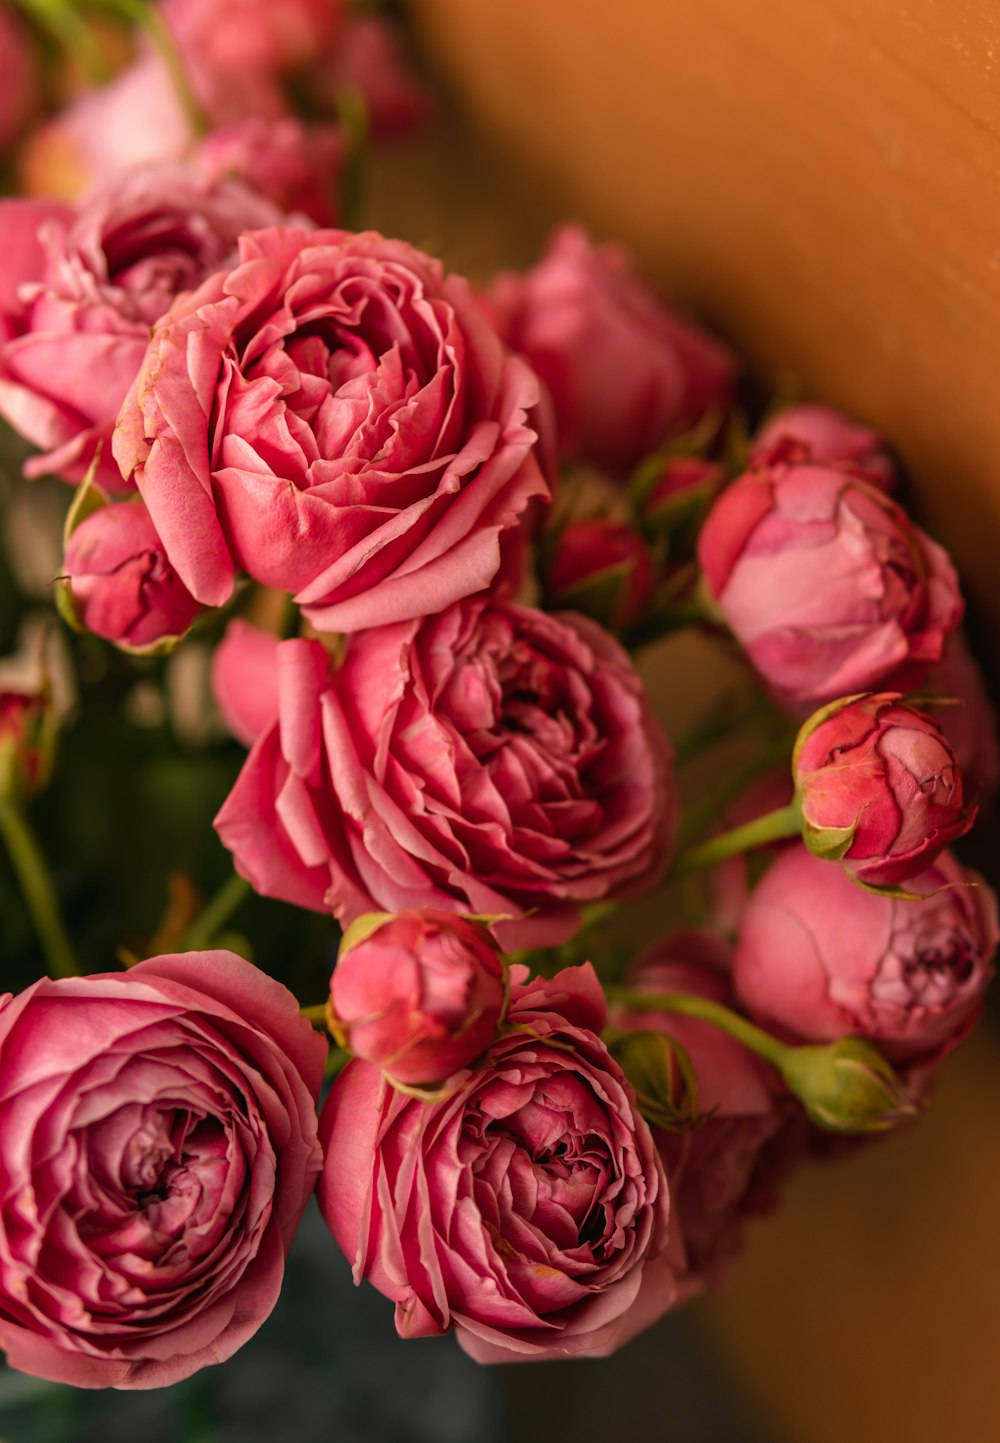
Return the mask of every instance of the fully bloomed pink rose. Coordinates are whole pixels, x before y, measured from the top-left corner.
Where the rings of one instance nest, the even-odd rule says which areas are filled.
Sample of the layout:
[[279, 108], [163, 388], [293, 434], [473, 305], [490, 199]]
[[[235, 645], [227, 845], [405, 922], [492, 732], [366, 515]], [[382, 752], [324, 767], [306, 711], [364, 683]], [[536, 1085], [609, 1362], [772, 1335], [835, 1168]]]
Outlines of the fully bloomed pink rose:
[[783, 407], [769, 417], [754, 436], [750, 456], [752, 465], [766, 460], [778, 446], [791, 444], [801, 448], [804, 456], [818, 462], [849, 462], [864, 478], [886, 490], [891, 490], [896, 481], [896, 469], [881, 437], [874, 429], [857, 422], [834, 408], [814, 403], [801, 403]]
[[666, 1242], [668, 1187], [648, 1128], [638, 1111], [631, 1088], [599, 1037], [606, 1016], [603, 992], [589, 965], [514, 986], [510, 1014], [512, 1028], [494, 1042], [479, 1069], [458, 1074], [443, 1099], [431, 1104], [393, 1090], [373, 1065], [354, 1060], [338, 1077], [322, 1114], [321, 1131], [327, 1159], [318, 1194], [322, 1213], [360, 1281], [365, 1277], [396, 1304], [396, 1327], [404, 1338], [455, 1330], [464, 1349], [481, 1361], [509, 1361], [609, 1351], [668, 1308], [677, 1296], [671, 1271], [656, 1265]]
[[710, 412], [722, 412], [730, 402], [736, 367], [732, 353], [704, 332], [676, 316], [635, 275], [624, 252], [615, 246], [594, 246], [581, 227], [567, 226], [555, 234], [543, 259], [525, 275], [501, 274], [484, 298], [484, 305], [510, 347], [524, 355], [548, 386], [557, 413], [559, 452], [567, 459], [584, 461], [618, 472], [627, 471], [651, 451]]
[[121, 973], [39, 982], [0, 1006], [0, 1344], [11, 1366], [41, 1377], [85, 1387], [149, 1388], [170, 1384], [229, 1356], [257, 1330], [278, 1298], [285, 1257], [321, 1167], [315, 1105], [323, 1074], [326, 1044], [299, 1015], [297, 1002], [286, 989], [231, 952], [206, 952], [153, 958]]
[[353, 1055], [382, 1069], [392, 1082], [420, 1086], [441, 1082], [476, 1059], [494, 1039], [507, 1003], [507, 985], [502, 958], [483, 924], [429, 908], [390, 915], [377, 914], [359, 921], [366, 934], [357, 941], [346, 935], [331, 981], [328, 1015], [333, 1034]]
[[698, 556], [709, 591], [723, 617], [762, 677], [785, 701], [821, 703], [876, 686], [891, 675], [898, 690], [941, 657], [947, 635], [957, 627], [964, 611], [956, 576], [946, 552], [913, 524], [903, 509], [844, 465], [779, 460], [743, 475], [724, 492], [710, 512], [699, 537]]
[[909, 706], [899, 693], [887, 692], [851, 697], [822, 710], [801, 728], [792, 763], [803, 820], [803, 841], [819, 856], [833, 855], [847, 873], [870, 886], [898, 887], [930, 866], [943, 850], [972, 828], [977, 809], [965, 804], [961, 772], [953, 749], [933, 719]]
[[73, 532], [66, 546], [63, 583], [75, 619], [82, 628], [130, 649], [143, 650], [182, 636], [203, 608], [190, 595], [168, 563], [145, 506], [139, 501], [112, 503], [92, 513]]
[[[80, 480], [102, 446], [96, 478], [110, 490], [123, 490], [123, 481], [109, 450], [116, 415], [141, 366], [150, 330], [178, 294], [193, 287], [232, 255], [240, 231], [275, 220], [277, 212], [270, 204], [235, 181], [211, 182], [180, 166], [135, 171], [60, 221], [50, 216], [36, 236], [45, 260], [30, 285], [23, 276], [19, 292], [22, 307], [0, 352], [0, 415], [44, 453], [25, 464], [27, 476], [52, 472], [72, 481]], [[10, 227], [18, 245], [32, 214], [15, 201], [0, 203], [0, 241]]]
[[526, 415], [538, 400], [538, 383], [521, 360], [507, 354], [472, 302], [465, 283], [407, 244], [377, 235], [286, 228], [244, 235], [236, 269], [218, 273], [177, 305], [154, 332], [141, 373], [121, 415], [114, 445], [123, 473], [137, 481], [173, 565], [196, 598], [213, 606], [229, 599], [239, 570], [293, 595], [319, 630], [352, 631], [423, 614], [490, 586], [500, 567], [500, 537], [516, 525], [533, 497], [548, 496]]
[[[584, 903], [634, 894], [653, 884], [670, 858], [677, 809], [669, 745], [650, 712], [643, 688], [627, 656], [600, 628], [580, 617], [551, 615], [506, 603], [474, 599], [429, 617], [355, 634], [342, 664], [331, 676], [328, 654], [316, 641], [296, 640], [277, 645], [275, 720], [259, 737], [215, 824], [237, 867], [260, 892], [351, 920], [368, 911], [397, 911], [419, 906], [512, 919], [498, 925], [506, 946], [546, 945], [572, 935]], [[267, 714], [259, 696], [251, 706], [240, 706], [237, 656], [230, 649], [222, 701], [237, 699], [237, 729], [244, 734]]]
[[998, 939], [996, 898], [984, 880], [945, 852], [932, 867], [906, 885], [923, 900], [903, 900], [862, 890], [842, 871], [811, 855], [801, 843], [782, 851], [752, 895], [742, 919], [732, 981], [742, 1005], [765, 1025], [778, 1026], [795, 1038], [821, 1042], [852, 1034], [872, 1039], [893, 1063], [945, 1050], [965, 1035], [980, 1011]]

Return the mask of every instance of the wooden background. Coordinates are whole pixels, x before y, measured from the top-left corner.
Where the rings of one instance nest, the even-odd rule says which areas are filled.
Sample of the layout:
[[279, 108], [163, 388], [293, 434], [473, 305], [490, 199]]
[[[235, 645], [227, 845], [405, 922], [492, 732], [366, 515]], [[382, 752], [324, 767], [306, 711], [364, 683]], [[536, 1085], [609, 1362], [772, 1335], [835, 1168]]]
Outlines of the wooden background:
[[[645, 272], [690, 302], [743, 350], [763, 378], [794, 372], [808, 392], [840, 404], [882, 428], [911, 470], [918, 513], [956, 557], [980, 623], [989, 667], [1000, 632], [997, 549], [1000, 531], [1000, 3], [981, 0], [523, 0], [410, 0], [407, 9], [426, 65], [446, 98], [432, 138], [379, 163], [373, 213], [381, 226], [435, 246], [467, 273], [531, 261], [547, 228], [569, 215], [634, 246]], [[1000, 1440], [996, 1377], [1000, 1302], [1000, 1050], [986, 1029], [946, 1069], [934, 1112], [917, 1130], [794, 1181], [784, 1211], [758, 1229], [727, 1291], [697, 1306], [716, 1346], [777, 1435], [797, 1443], [928, 1443]], [[677, 1437], [652, 1377], [644, 1442]], [[636, 1368], [606, 1364], [605, 1387], [634, 1386]], [[573, 1385], [537, 1437], [551, 1437]]]

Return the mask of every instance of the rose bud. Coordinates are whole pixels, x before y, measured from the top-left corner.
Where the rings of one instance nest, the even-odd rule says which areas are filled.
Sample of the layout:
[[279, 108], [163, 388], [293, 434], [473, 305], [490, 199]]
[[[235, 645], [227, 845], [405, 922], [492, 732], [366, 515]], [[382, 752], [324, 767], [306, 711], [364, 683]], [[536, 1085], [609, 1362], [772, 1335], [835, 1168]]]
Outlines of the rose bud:
[[94, 511], [73, 530], [66, 547], [60, 606], [72, 625], [105, 638], [128, 651], [147, 652], [167, 649], [190, 628], [201, 609], [170, 565], [145, 506], [140, 502], [117, 502]]
[[867, 885], [895, 888], [926, 869], [949, 844], [971, 829], [977, 808], [964, 805], [962, 779], [955, 754], [937, 722], [906, 704], [900, 693], [887, 692], [842, 699], [812, 715], [800, 730], [793, 754], [793, 773], [802, 816], [802, 839], [816, 856], [838, 861], [848, 874]]
[[0, 804], [15, 803], [36, 793], [44, 787], [51, 773], [54, 758], [56, 731], [55, 713], [47, 689], [31, 695], [0, 688]]
[[456, 1074], [442, 1099], [428, 1102], [393, 1090], [375, 1066], [353, 1059], [334, 1081], [319, 1127], [327, 1158], [317, 1195], [324, 1218], [355, 1272], [396, 1303], [396, 1328], [403, 1337], [429, 1336], [454, 1329], [463, 1348], [479, 1361], [513, 1361], [608, 1352], [668, 1310], [678, 1295], [666, 1245], [669, 1200], [662, 1165], [627, 1080], [599, 1036], [607, 1016], [602, 988], [589, 964], [525, 983], [515, 975], [507, 1027], [474, 1071]]
[[482, 303], [510, 347], [525, 356], [547, 385], [555, 407], [561, 457], [584, 462], [618, 473], [627, 472], [649, 453], [711, 412], [721, 414], [730, 403], [736, 368], [735, 358], [723, 345], [673, 313], [635, 275], [624, 251], [611, 245], [595, 246], [580, 227], [566, 226], [555, 234], [543, 259], [525, 275], [505, 274], [496, 279]]
[[430, 908], [396, 914], [376, 914], [359, 918], [345, 936], [331, 981], [329, 1015], [331, 1030], [341, 1046], [383, 1070], [391, 1082], [411, 1086], [439, 1083], [474, 1061], [494, 1039], [507, 1002], [504, 963], [483, 924]]
[[982, 673], [961, 632], [955, 632], [948, 639], [942, 659], [920, 682], [920, 695], [930, 700], [939, 698], [942, 704], [935, 708], [935, 717], [957, 758], [966, 795], [985, 804], [992, 803], [1000, 786], [1000, 727], [995, 709], [988, 695]]
[[762, 1025], [776, 1027], [795, 1038], [819, 1042], [853, 1034], [867, 1038], [894, 1064], [956, 1044], [978, 1016], [998, 939], [996, 896], [975, 872], [964, 868], [947, 852], [907, 887], [923, 900], [908, 900], [862, 890], [840, 868], [827, 865], [798, 844], [782, 852], [754, 891], [744, 912], [733, 967], [733, 985], [740, 1002]]
[[645, 486], [640, 509], [643, 522], [659, 533], [665, 533], [672, 537], [682, 530], [686, 541], [689, 533], [695, 532], [708, 507], [718, 494], [725, 481], [725, 470], [718, 462], [696, 455], [681, 455], [666, 460], [651, 483]]
[[833, 408], [818, 404], [796, 404], [783, 407], [766, 419], [753, 439], [750, 457], [751, 466], [765, 460], [776, 447], [788, 442], [803, 449], [805, 455], [818, 462], [848, 462], [867, 480], [885, 490], [892, 490], [896, 480], [896, 468], [878, 433], [871, 428], [857, 422]]
[[428, 119], [431, 106], [430, 95], [411, 70], [400, 43], [398, 27], [390, 20], [378, 14], [359, 13], [346, 16], [342, 30], [329, 58], [321, 67], [317, 83], [328, 97], [344, 92], [358, 92], [362, 96], [372, 136], [377, 140], [404, 136], [420, 128]]
[[12, 1368], [80, 1387], [152, 1388], [170, 1384], [229, 1357], [258, 1330], [278, 1299], [287, 1253], [320, 1171], [316, 1108], [327, 1048], [323, 1038], [300, 1016], [297, 1001], [284, 987], [231, 952], [213, 951], [151, 958], [124, 972], [39, 982], [0, 1006], [0, 1343]]
[[652, 564], [648, 550], [642, 539], [627, 525], [608, 519], [595, 518], [569, 522], [559, 535], [545, 581], [546, 605], [549, 609], [567, 609], [581, 612], [613, 630], [627, 627], [640, 619], [652, 595], [654, 580]]
[[886, 1131], [916, 1116], [918, 1109], [915, 1098], [889, 1064], [871, 1043], [859, 1037], [844, 1037], [825, 1045], [804, 1046], [792, 1049], [782, 1070], [783, 1079], [804, 1107], [814, 1125], [829, 1132], [853, 1136]]
[[[491, 929], [505, 947], [551, 946], [567, 940], [579, 927], [580, 907], [604, 898], [623, 899], [650, 889], [662, 875], [673, 851], [677, 809], [671, 751], [628, 655], [593, 622], [573, 614], [556, 615], [478, 596], [414, 621], [354, 632], [335, 671], [321, 643], [297, 638], [277, 647], [275, 720], [260, 733], [214, 825], [240, 871], [260, 893], [334, 914], [346, 925], [364, 913], [427, 906], [454, 913], [502, 917]], [[225, 666], [227, 710], [244, 735], [268, 718], [261, 696], [244, 706], [238, 661], [238, 636]], [[255, 655], [253, 679], [264, 675]]]
[[273, 120], [254, 115], [212, 132], [201, 141], [193, 159], [198, 170], [213, 180], [228, 176], [237, 178], [285, 212], [305, 215], [318, 225], [333, 225], [338, 219], [338, 188], [345, 157], [345, 136], [340, 127], [331, 123], [306, 124], [291, 115]]
[[945, 551], [914, 525], [901, 507], [844, 466], [779, 460], [743, 475], [725, 491], [710, 511], [698, 541], [698, 555], [709, 594], [764, 681], [785, 701], [821, 703], [873, 687], [889, 676], [901, 690], [911, 672], [919, 675], [941, 657], [947, 635], [958, 626], [964, 609], [955, 572]]

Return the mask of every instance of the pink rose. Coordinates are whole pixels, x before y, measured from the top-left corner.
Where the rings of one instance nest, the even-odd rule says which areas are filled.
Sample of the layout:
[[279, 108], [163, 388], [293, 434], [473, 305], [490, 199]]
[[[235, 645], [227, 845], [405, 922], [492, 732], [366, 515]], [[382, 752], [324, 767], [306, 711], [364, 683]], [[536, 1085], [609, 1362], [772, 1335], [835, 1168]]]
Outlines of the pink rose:
[[745, 1008], [765, 1025], [778, 1026], [794, 1037], [819, 1042], [853, 1034], [872, 1039], [892, 1062], [905, 1061], [960, 1040], [979, 1012], [998, 939], [996, 899], [992, 890], [976, 873], [964, 868], [947, 852], [906, 888], [924, 895], [921, 901], [896, 899], [862, 890], [849, 877], [797, 845], [781, 853], [754, 892], [744, 914], [733, 969], [734, 990]]
[[285, 988], [230, 952], [206, 952], [153, 958], [124, 973], [38, 982], [0, 1007], [0, 1342], [13, 1368], [81, 1387], [149, 1388], [172, 1383], [231, 1355], [257, 1330], [277, 1300], [287, 1251], [322, 1165], [314, 1106], [323, 1075], [326, 1044], [299, 1015], [297, 1002]]
[[[508, 946], [546, 945], [572, 935], [585, 902], [634, 894], [655, 883], [671, 854], [676, 818], [670, 747], [649, 710], [642, 686], [626, 654], [593, 623], [570, 615], [557, 617], [506, 603], [473, 599], [434, 616], [354, 634], [341, 667], [330, 676], [328, 655], [317, 641], [293, 640], [277, 646], [277, 722], [260, 735], [215, 825], [241, 873], [262, 893], [352, 920], [363, 913], [430, 906], [450, 912], [509, 917], [497, 930]], [[231, 681], [239, 672], [231, 651], [227, 664]]]
[[342, 1045], [357, 1057], [382, 1069], [393, 1083], [422, 1086], [442, 1082], [455, 1072], [470, 1065], [493, 1042], [506, 1005], [507, 984], [502, 960], [484, 925], [427, 907], [391, 916], [380, 914], [359, 920], [359, 928], [381, 916], [384, 920], [354, 943], [348, 932], [331, 980], [329, 1013], [332, 1030]]
[[379, 15], [361, 13], [347, 17], [337, 43], [316, 78], [316, 88], [334, 99], [339, 92], [358, 91], [363, 98], [371, 131], [376, 140], [406, 135], [420, 128], [428, 119], [431, 103], [428, 92], [412, 72], [399, 41], [397, 27]]
[[193, 160], [198, 170], [213, 179], [232, 175], [272, 202], [281, 212], [303, 214], [318, 225], [334, 225], [338, 219], [338, 189], [345, 158], [345, 138], [340, 126], [329, 123], [307, 124], [290, 115], [271, 120], [255, 114], [211, 132], [199, 145]]
[[6, 147], [16, 138], [35, 106], [38, 94], [38, 66], [31, 41], [18, 17], [7, 4], [0, 7], [0, 74], [3, 82], [0, 86], [0, 147]]
[[0, 199], [0, 237], [3, 243], [4, 264], [0, 269], [0, 347], [19, 333], [30, 304], [24, 297], [25, 286], [38, 280], [45, 268], [44, 238], [49, 229], [70, 224], [74, 213], [69, 206], [57, 201], [27, 199], [20, 197]]
[[[666, 1182], [647, 1126], [637, 1111], [632, 1090], [598, 1035], [606, 1019], [603, 993], [589, 964], [514, 987], [510, 1030], [493, 1043], [480, 1069], [458, 1074], [445, 1098], [431, 1104], [392, 1090], [372, 1065], [355, 1060], [339, 1075], [324, 1109], [320, 1128], [328, 1159], [318, 1193], [322, 1213], [355, 1272], [396, 1303], [396, 1328], [404, 1338], [454, 1331], [463, 1347], [480, 1361], [512, 1361], [607, 1351], [633, 1334], [633, 1309], [648, 1323], [669, 1307], [676, 1294], [670, 1272], [654, 1267], [665, 1241], [668, 1206]], [[639, 1297], [646, 1271], [655, 1296]]]
[[255, 92], [268, 98], [281, 77], [307, 69], [330, 50], [341, 28], [343, 11], [341, 0], [282, 0], [279, 6], [272, 0], [162, 0], [162, 10], [191, 76], [198, 98], [215, 121], [237, 118], [236, 114], [266, 113], [266, 103], [251, 100]]
[[167, 560], [147, 512], [141, 501], [112, 503], [92, 513], [74, 529], [67, 545], [64, 565], [66, 593], [71, 610], [79, 626], [129, 649], [146, 650], [184, 635], [202, 608], [188, 593]]
[[819, 703], [873, 687], [890, 675], [900, 690], [907, 684], [899, 679], [940, 659], [947, 635], [958, 626], [964, 609], [954, 571], [945, 551], [914, 525], [901, 507], [844, 466], [779, 461], [743, 475], [726, 490], [710, 511], [699, 538], [698, 556], [709, 591], [726, 622], [765, 681], [786, 701]]
[[279, 681], [278, 660], [279, 642], [277, 637], [237, 618], [230, 622], [212, 658], [211, 684], [216, 703], [233, 735], [249, 748], [260, 735], [278, 722], [278, 691]]
[[871, 886], [897, 887], [927, 869], [946, 847], [970, 830], [977, 810], [964, 804], [962, 778], [955, 754], [936, 722], [906, 704], [900, 693], [886, 692], [845, 699], [817, 713], [801, 729], [792, 761], [802, 816], [804, 842], [816, 855], [835, 860], [853, 877]]
[[930, 698], [941, 698], [943, 704], [934, 708], [935, 718], [957, 757], [966, 794], [986, 804], [992, 803], [1000, 786], [1000, 727], [995, 709], [989, 697], [981, 671], [961, 632], [954, 632], [947, 640], [942, 660], [919, 682], [920, 695]]
[[[688, 1132], [653, 1131], [671, 1187], [672, 1228], [683, 1252], [677, 1278], [684, 1298], [721, 1281], [728, 1266], [742, 1250], [745, 1218], [775, 1206], [779, 1183], [805, 1147], [808, 1130], [803, 1115], [771, 1069], [720, 1029], [692, 1017], [619, 1008], [612, 1010], [612, 1025], [635, 1032], [651, 1030], [666, 1034], [684, 1049], [694, 1073], [699, 1124]], [[645, 993], [688, 993], [733, 1007], [728, 975], [731, 951], [721, 937], [707, 932], [683, 931], [670, 936], [645, 953], [627, 977], [627, 986]]]
[[651, 451], [710, 412], [723, 412], [730, 402], [736, 366], [733, 354], [701, 330], [681, 320], [637, 279], [623, 250], [612, 246], [594, 246], [580, 227], [566, 226], [555, 234], [543, 259], [526, 275], [501, 274], [484, 297], [484, 305], [510, 347], [524, 355], [548, 386], [556, 411], [560, 452], [567, 459], [584, 461], [618, 472], [627, 471]]
[[624, 628], [639, 620], [651, 599], [654, 586], [654, 573], [649, 551], [641, 537], [627, 525], [608, 519], [593, 518], [569, 522], [558, 536], [546, 579], [547, 605], [578, 610], [611, 628]]
[[175, 568], [195, 597], [211, 606], [228, 600], [239, 568], [268, 585], [291, 592], [319, 630], [350, 631], [427, 613], [489, 586], [500, 566], [500, 537], [519, 520], [532, 497], [548, 495], [525, 416], [538, 400], [537, 382], [520, 360], [507, 355], [472, 303], [465, 283], [413, 248], [377, 235], [288, 228], [244, 235], [237, 268], [217, 274], [177, 305], [154, 332], [141, 373], [121, 413], [113, 447], [124, 476], [134, 475]]
[[896, 469], [880, 435], [873, 429], [857, 422], [833, 408], [813, 403], [802, 403], [783, 407], [768, 418], [753, 438], [750, 460], [752, 465], [767, 461], [777, 447], [783, 447], [790, 454], [788, 442], [801, 449], [800, 459], [810, 459], [817, 462], [848, 462], [863, 478], [885, 490], [891, 490], [896, 482]]
[[[121, 491], [124, 486], [108, 445], [118, 410], [142, 364], [150, 329], [180, 292], [190, 289], [231, 255], [240, 231], [276, 218], [274, 207], [234, 181], [209, 182], [180, 166], [137, 171], [83, 205], [72, 220], [49, 220], [38, 234], [45, 259], [33, 286], [21, 286], [23, 309], [13, 338], [0, 348], [0, 415], [44, 452], [24, 465], [29, 477], [51, 472], [78, 482], [103, 444], [96, 478], [108, 489]], [[18, 231], [23, 224], [23, 209], [7, 210], [8, 202], [0, 204], [0, 239], [8, 219]]]

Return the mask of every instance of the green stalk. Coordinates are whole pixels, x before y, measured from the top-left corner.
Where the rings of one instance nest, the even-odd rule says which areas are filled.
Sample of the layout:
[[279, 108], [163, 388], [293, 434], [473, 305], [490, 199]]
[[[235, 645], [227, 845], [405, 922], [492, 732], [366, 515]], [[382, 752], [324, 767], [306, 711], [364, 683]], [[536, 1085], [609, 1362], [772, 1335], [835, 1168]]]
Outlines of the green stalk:
[[45, 858], [22, 808], [15, 802], [0, 803], [0, 829], [37, 935], [41, 943], [50, 972], [59, 979], [82, 975], [77, 962], [63, 922], [56, 894]]
[[178, 951], [208, 949], [216, 937], [252, 890], [250, 884], [234, 872], [204, 908], [186, 932], [178, 945]]
[[795, 1049], [784, 1044], [739, 1014], [724, 1006], [699, 996], [679, 993], [653, 994], [624, 986], [606, 985], [604, 989], [608, 1000], [636, 1011], [662, 1012], [690, 1016], [714, 1026], [769, 1063], [782, 1072]]
[[797, 799], [790, 804], [712, 838], [680, 854], [669, 874], [671, 880], [717, 864], [730, 858], [777, 840], [798, 836], [801, 832], [801, 815]]

